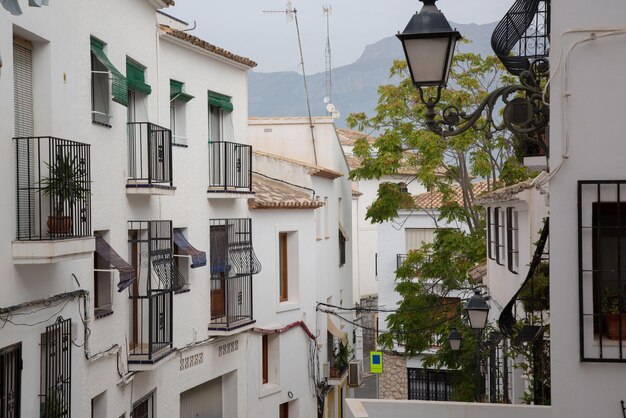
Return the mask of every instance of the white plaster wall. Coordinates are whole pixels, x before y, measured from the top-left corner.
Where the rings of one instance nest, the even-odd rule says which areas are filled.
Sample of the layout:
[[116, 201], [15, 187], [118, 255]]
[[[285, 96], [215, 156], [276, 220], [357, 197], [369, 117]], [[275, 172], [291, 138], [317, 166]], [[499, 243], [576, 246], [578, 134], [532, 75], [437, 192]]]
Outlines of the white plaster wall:
[[[626, 64], [626, 43], [623, 36], [596, 40], [578, 46], [570, 56], [569, 66], [556, 69], [560, 54], [566, 56], [571, 46], [591, 33], [606, 28], [625, 29], [626, 3], [620, 0], [607, 0], [599, 7], [589, 7], [588, 3], [581, 0], [554, 0], [552, 4], [551, 68], [556, 74], [551, 84], [550, 165], [554, 170], [564, 152], [563, 141], [569, 133], [569, 158], [550, 182], [551, 232], [551, 341], [552, 357], [552, 397], [554, 417], [618, 416], [621, 412], [619, 403], [624, 397], [623, 390], [626, 365], [614, 363], [598, 364], [581, 362], [579, 357], [578, 276], [577, 252], [578, 248], [577, 193], [576, 180], [624, 179], [624, 166], [623, 157], [626, 153], [623, 124], [626, 92], [623, 69]], [[568, 106], [564, 102], [564, 74], [568, 79]], [[586, 31], [563, 34], [574, 29]]]
[[[24, 14], [14, 18], [3, 10], [0, 14], [0, 51], [4, 60], [0, 75], [0, 108], [5, 118], [0, 121], [0, 132], [6, 140], [0, 144], [5, 195], [0, 201], [3, 213], [8, 214], [0, 224], [0, 271], [5, 291], [0, 294], [0, 306], [4, 307], [77, 289], [72, 273], [76, 275], [82, 289], [93, 291], [92, 258], [43, 266], [15, 266], [11, 257], [11, 243], [15, 235], [14, 161], [13, 152], [13, 110], [12, 31], [34, 40], [35, 82], [35, 134], [60, 137], [91, 144], [93, 230], [109, 230], [108, 243], [127, 259], [127, 220], [172, 219], [175, 227], [186, 227], [190, 242], [199, 249], [209, 251], [208, 220], [215, 217], [247, 217], [246, 202], [216, 202], [205, 197], [208, 179], [206, 91], [212, 90], [233, 96], [233, 139], [245, 143], [247, 132], [247, 71], [159, 38], [154, 7], [145, 0], [115, 0], [103, 2], [90, 1], [54, 1], [42, 8], [23, 7]], [[174, 148], [173, 154], [175, 197], [126, 196], [126, 107], [110, 102], [111, 129], [91, 123], [90, 70], [90, 34], [106, 42], [106, 54], [118, 69], [125, 74], [126, 55], [147, 66], [146, 81], [154, 89], [145, 102], [146, 121], [169, 127], [169, 78], [185, 82], [186, 91], [197, 97], [187, 104], [187, 129], [189, 148]], [[179, 355], [161, 363], [155, 371], [139, 373], [130, 384], [119, 386], [115, 354], [89, 363], [80, 348], [73, 346], [72, 391], [72, 411], [74, 416], [89, 416], [91, 398], [107, 390], [107, 416], [116, 417], [129, 410], [133, 402], [156, 388], [156, 405], [159, 416], [177, 417], [179, 393], [226, 373], [233, 373], [223, 384], [237, 389], [223, 405], [229, 416], [245, 417], [247, 399], [247, 333], [228, 339], [219, 339], [206, 346], [190, 350], [204, 353], [204, 364], [183, 372], [179, 371]], [[32, 327], [6, 325], [0, 333], [0, 348], [22, 340], [24, 365], [22, 395], [22, 416], [38, 416], [39, 336], [58, 314], [70, 319], [75, 325], [80, 323], [77, 301], [71, 301], [61, 310], [63, 305], [19, 318], [21, 323], [38, 324]], [[210, 316], [208, 267], [190, 270], [191, 292], [174, 296], [174, 346], [179, 347], [208, 338], [207, 326]], [[120, 359], [121, 372], [127, 370], [125, 346], [128, 334], [128, 294], [115, 292], [113, 300], [114, 315], [87, 323], [90, 329], [89, 347], [91, 356], [116, 344], [123, 347]], [[216, 346], [234, 339], [238, 340], [239, 350], [227, 356], [218, 357]], [[76, 344], [83, 344], [83, 326], [77, 326]], [[91, 317], [93, 307], [90, 299], [87, 311]]]
[[348, 406], [346, 417], [351, 418], [380, 418], [392, 416], [398, 418], [413, 418], [419, 412], [419, 418], [437, 418], [441, 417], [452, 418], [546, 418], [553, 416], [550, 407], [540, 406], [524, 406], [492, 404], [449, 402], [423, 401], [407, 401], [351, 399], [347, 402]]

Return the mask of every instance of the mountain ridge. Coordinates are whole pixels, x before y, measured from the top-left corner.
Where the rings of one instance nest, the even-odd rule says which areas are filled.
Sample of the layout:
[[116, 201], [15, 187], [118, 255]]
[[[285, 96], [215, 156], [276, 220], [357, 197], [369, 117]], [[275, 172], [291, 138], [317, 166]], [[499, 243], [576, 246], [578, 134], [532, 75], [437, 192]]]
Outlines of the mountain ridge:
[[[357, 61], [333, 69], [333, 91], [332, 102], [341, 114], [336, 123], [338, 127], [345, 127], [345, 116], [355, 112], [364, 112], [373, 116], [378, 98], [377, 89], [380, 84], [390, 84], [389, 70], [394, 59], [403, 58], [401, 43], [394, 35], [366, 46]], [[301, 116], [307, 114], [302, 75], [295, 71], [286, 71], [263, 73], [251, 71], [249, 75], [249, 116]], [[472, 43], [463, 43], [459, 45], [459, 51], [477, 53], [485, 56], [492, 53], [490, 45], [491, 34], [497, 23], [481, 24], [452, 24]], [[306, 76], [310, 95], [311, 110], [314, 115], [327, 115], [323, 101], [326, 89], [325, 82], [325, 71]]]

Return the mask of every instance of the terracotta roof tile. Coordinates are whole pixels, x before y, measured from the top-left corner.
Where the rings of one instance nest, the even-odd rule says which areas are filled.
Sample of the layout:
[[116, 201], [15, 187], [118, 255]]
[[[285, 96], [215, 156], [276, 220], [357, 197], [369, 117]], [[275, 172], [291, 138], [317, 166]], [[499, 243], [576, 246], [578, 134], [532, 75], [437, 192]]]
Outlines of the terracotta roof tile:
[[[415, 203], [415, 207], [419, 209], [437, 209], [443, 206], [443, 193], [439, 192], [429, 192], [418, 195], [412, 197]], [[473, 191], [475, 196], [479, 196], [485, 193], [488, 189], [489, 183], [485, 181], [473, 183]], [[461, 186], [453, 186], [454, 199], [459, 205], [463, 205], [463, 198]]]
[[487, 276], [487, 263], [485, 262], [474, 267], [468, 271], [468, 276], [472, 279], [474, 283], [478, 284], [483, 283], [484, 285], [484, 280]]
[[257, 150], [253, 150], [253, 154], [291, 163], [308, 169], [308, 174], [312, 176], [317, 176], [333, 180], [343, 176], [343, 174], [339, 172], [332, 169], [323, 167], [313, 164], [278, 155]]
[[206, 41], [182, 31], [170, 27], [166, 25], [160, 25], [160, 28], [167, 34], [176, 38], [194, 45], [213, 53], [224, 57], [235, 62], [242, 64], [251, 68], [256, 67], [257, 63], [248, 58], [237, 55], [224, 49], [211, 44]]
[[175, 1], [173, 0], [163, 0], [164, 3], [168, 6], [173, 6], [175, 5]]
[[278, 181], [272, 180], [256, 174], [253, 174], [252, 178], [253, 188], [255, 192], [254, 198], [249, 199], [248, 204], [250, 209], [315, 209], [324, 206], [324, 203], [310, 198], [310, 194], [304, 190]]
[[358, 131], [337, 128], [336, 130], [338, 138], [339, 138], [341, 145], [350, 146], [355, 146], [356, 140], [362, 138], [366, 138], [371, 145], [375, 142], [375, 138], [373, 137]]

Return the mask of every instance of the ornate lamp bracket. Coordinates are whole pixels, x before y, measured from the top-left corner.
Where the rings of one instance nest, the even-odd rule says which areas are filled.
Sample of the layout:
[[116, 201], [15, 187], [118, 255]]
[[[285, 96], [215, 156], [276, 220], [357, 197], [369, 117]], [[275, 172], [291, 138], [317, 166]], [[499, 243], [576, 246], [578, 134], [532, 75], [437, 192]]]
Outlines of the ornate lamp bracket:
[[[549, 64], [547, 59], [540, 58], [534, 61], [528, 70], [521, 73], [519, 77], [519, 84], [500, 87], [492, 92], [469, 114], [453, 106], [447, 106], [439, 116], [435, 109], [441, 98], [441, 86], [438, 86], [435, 94], [428, 98], [422, 87], [418, 86], [420, 100], [426, 106], [425, 119], [425, 125], [429, 130], [443, 138], [447, 138], [462, 134], [471, 128], [483, 131], [488, 138], [492, 137], [493, 133], [507, 129], [523, 140], [535, 143], [547, 151], [547, 144], [543, 141], [537, 139], [537, 135], [543, 132], [549, 121], [549, 104], [544, 99], [542, 86], [549, 74]], [[504, 105], [501, 124], [494, 120], [494, 110], [498, 111], [503, 108], [496, 105], [500, 100]]]

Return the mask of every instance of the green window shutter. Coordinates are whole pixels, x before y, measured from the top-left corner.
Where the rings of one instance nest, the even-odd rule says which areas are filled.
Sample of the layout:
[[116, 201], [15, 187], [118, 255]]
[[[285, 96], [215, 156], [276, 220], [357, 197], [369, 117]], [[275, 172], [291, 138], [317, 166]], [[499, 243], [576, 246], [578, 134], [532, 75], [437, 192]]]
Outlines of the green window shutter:
[[188, 94], [183, 91], [183, 87], [184, 83], [174, 80], [170, 80], [170, 100], [179, 100], [184, 102], [188, 102], [194, 98], [194, 96]]
[[219, 107], [226, 111], [231, 112], [235, 109], [231, 102], [231, 98], [227, 96], [218, 93], [210, 92], [208, 94], [208, 101], [211, 106]]
[[114, 101], [124, 106], [128, 106], [128, 86], [126, 77], [119, 71], [115, 67], [109, 60], [104, 51], [104, 43], [92, 37], [90, 43], [92, 53], [98, 61], [104, 65], [112, 75], [112, 95]]
[[128, 88], [149, 95], [152, 91], [151, 86], [145, 83], [145, 70], [137, 65], [127, 60], [126, 70], [128, 82]]

